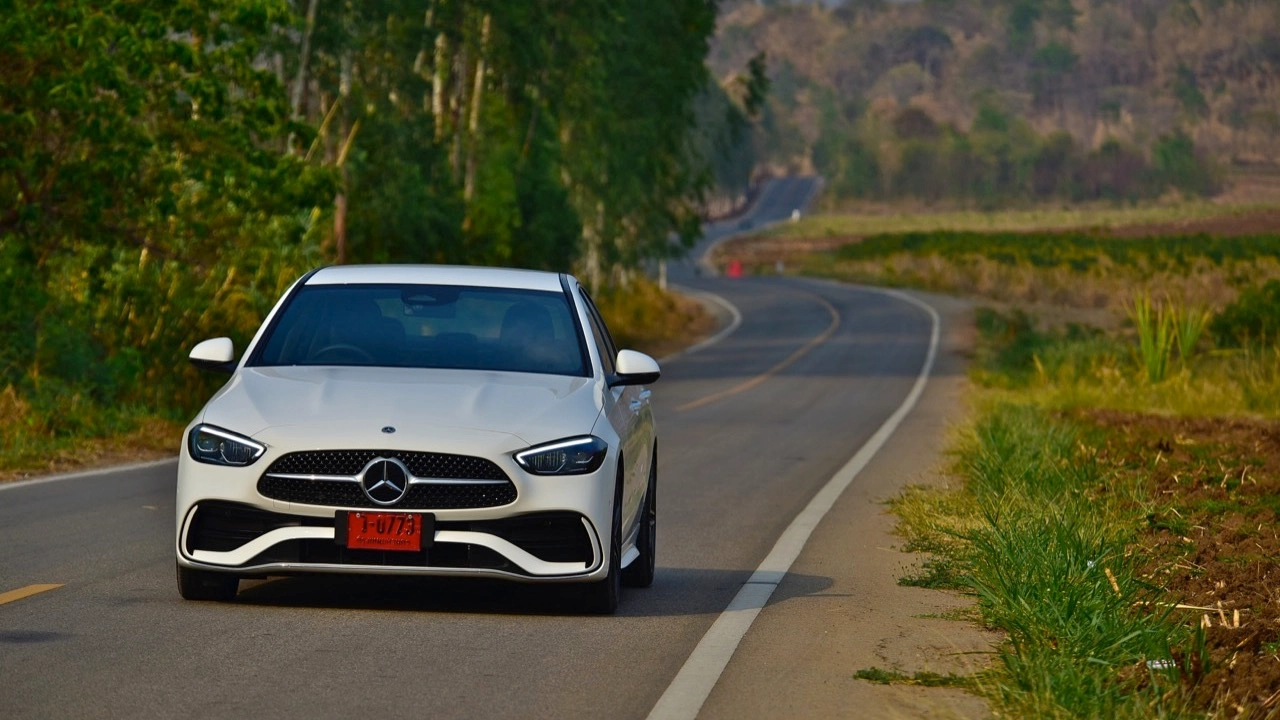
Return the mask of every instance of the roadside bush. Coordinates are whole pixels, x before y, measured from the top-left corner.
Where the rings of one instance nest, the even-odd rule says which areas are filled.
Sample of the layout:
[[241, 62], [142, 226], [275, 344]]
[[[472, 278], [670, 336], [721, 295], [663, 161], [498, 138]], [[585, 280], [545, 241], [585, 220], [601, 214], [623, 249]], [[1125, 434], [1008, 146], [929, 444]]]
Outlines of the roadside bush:
[[1245, 289], [1236, 301], [1226, 307], [1214, 317], [1210, 324], [1210, 330], [1219, 347], [1242, 347], [1255, 343], [1259, 344], [1274, 343], [1280, 336], [1280, 281], [1270, 280], [1266, 284]]
[[1131, 202], [1154, 194], [1147, 183], [1149, 173], [1146, 160], [1140, 151], [1112, 139], [1105, 142], [1087, 157], [1081, 170], [1081, 185], [1084, 197], [1091, 199], [1100, 199]]
[[1174, 187], [1186, 194], [1207, 196], [1217, 193], [1222, 187], [1216, 169], [1212, 167], [1203, 153], [1198, 152], [1191, 138], [1181, 131], [1157, 140], [1152, 149], [1152, 176], [1156, 187]]
[[631, 279], [627, 286], [613, 285], [597, 289], [593, 299], [609, 327], [618, 348], [632, 348], [660, 357], [699, 335], [708, 334], [715, 322], [694, 300], [662, 291], [657, 284], [643, 277]]
[[978, 308], [974, 321], [982, 338], [977, 366], [984, 372], [991, 373], [993, 378], [1002, 377], [1015, 384], [1023, 384], [1034, 371], [1037, 353], [1043, 350], [1049, 340], [1036, 330], [1031, 317], [1022, 310], [1014, 310], [1006, 315], [989, 308]]

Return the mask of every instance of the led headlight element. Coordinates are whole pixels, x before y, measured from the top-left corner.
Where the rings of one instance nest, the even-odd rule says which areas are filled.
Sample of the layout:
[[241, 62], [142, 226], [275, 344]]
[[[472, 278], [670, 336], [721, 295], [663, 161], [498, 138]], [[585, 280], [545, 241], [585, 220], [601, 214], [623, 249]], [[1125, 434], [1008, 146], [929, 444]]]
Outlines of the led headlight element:
[[515, 461], [528, 472], [538, 475], [573, 475], [593, 472], [600, 467], [607, 453], [608, 446], [602, 439], [592, 436], [586, 436], [559, 441], [535, 447], [515, 454]]
[[247, 466], [257, 460], [265, 451], [265, 446], [246, 437], [209, 425], [199, 425], [190, 432], [188, 440], [188, 447], [191, 457], [200, 462], [219, 465], [234, 466]]

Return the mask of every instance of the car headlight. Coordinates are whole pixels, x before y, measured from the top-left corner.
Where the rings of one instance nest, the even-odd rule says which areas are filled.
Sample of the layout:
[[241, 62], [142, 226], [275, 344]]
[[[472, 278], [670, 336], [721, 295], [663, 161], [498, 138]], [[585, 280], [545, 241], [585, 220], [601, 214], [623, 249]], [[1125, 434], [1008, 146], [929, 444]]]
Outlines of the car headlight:
[[252, 464], [265, 452], [266, 446], [243, 436], [213, 426], [201, 424], [193, 428], [188, 437], [188, 447], [191, 457], [200, 462], [219, 465], [234, 466], [246, 466]]
[[515, 454], [514, 458], [521, 467], [534, 475], [573, 475], [593, 472], [601, 466], [607, 453], [608, 446], [602, 439], [592, 436], [585, 436], [555, 442], [531, 448]]

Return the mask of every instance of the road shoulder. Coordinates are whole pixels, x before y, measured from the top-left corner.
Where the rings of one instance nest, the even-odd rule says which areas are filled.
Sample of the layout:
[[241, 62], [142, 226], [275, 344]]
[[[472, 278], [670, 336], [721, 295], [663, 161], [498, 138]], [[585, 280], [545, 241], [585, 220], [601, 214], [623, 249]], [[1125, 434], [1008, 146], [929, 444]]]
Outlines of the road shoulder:
[[[943, 334], [938, 363], [919, 404], [816, 528], [807, 545], [740, 645], [702, 710], [701, 718], [804, 717], [980, 718], [990, 714], [984, 701], [959, 689], [877, 684], [852, 677], [858, 670], [877, 668], [905, 673], [969, 674], [986, 663], [999, 636], [965, 622], [948, 619], [971, 601], [953, 593], [898, 585], [898, 579], [919, 563], [919, 556], [900, 552], [901, 539], [893, 534], [894, 520], [883, 504], [907, 485], [946, 483], [941, 471], [948, 428], [962, 419], [966, 359], [972, 348], [972, 317], [967, 303], [946, 297], [916, 294], [931, 303], [943, 318]], [[796, 586], [795, 578], [830, 578], [831, 586], [816, 595]]]

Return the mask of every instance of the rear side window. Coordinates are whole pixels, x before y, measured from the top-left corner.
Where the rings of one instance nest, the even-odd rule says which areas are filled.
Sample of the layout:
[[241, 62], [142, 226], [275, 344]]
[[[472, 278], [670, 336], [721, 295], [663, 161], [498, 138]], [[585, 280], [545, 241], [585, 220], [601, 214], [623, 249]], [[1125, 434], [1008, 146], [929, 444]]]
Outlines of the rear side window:
[[256, 366], [317, 365], [449, 368], [525, 372], [587, 376], [582, 343], [564, 293], [492, 288], [433, 285], [318, 285], [302, 287], [278, 316], [249, 364]]

